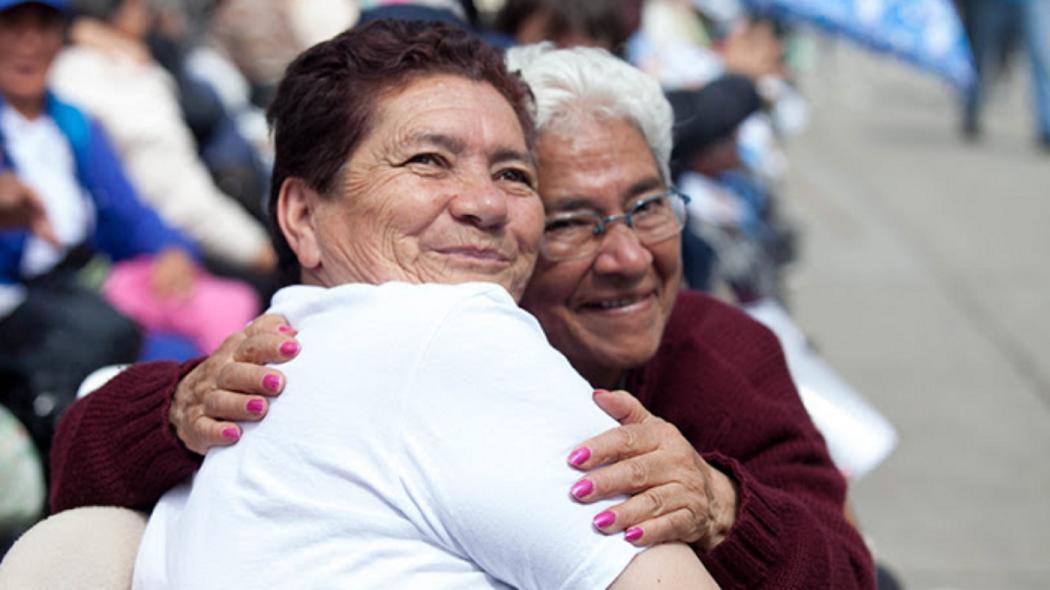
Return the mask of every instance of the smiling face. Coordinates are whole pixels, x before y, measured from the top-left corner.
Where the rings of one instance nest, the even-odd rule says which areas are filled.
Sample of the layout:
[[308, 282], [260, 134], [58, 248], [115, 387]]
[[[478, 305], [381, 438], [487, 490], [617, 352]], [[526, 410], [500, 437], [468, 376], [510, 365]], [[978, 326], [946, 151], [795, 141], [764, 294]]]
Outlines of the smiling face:
[[350, 282], [380, 283], [387, 281], [454, 283], [482, 281], [499, 283], [518, 299], [535, 263], [543, 221], [543, 208], [535, 189], [535, 173], [520, 124], [507, 100], [488, 84], [448, 75], [431, 75], [417, 79], [383, 98], [372, 129], [353, 152], [330, 196], [312, 195], [308, 239], [288, 238], [302, 265], [304, 281], [330, 286]]
[[47, 77], [49, 69], [62, 46], [64, 35], [64, 20], [61, 14], [55, 9], [40, 4], [23, 4], [0, 13], [0, 92], [10, 104], [27, 116], [36, 116], [42, 109], [47, 86]]
[[[681, 278], [680, 242], [677, 235], [656, 244], [642, 245], [632, 231], [620, 222], [610, 226], [597, 253], [581, 259], [553, 262], [541, 258], [521, 302], [541, 323], [551, 343], [567, 357], [576, 369], [595, 387], [614, 387], [625, 370], [642, 365], [655, 354], [675, 300]], [[541, 133], [537, 145], [541, 195], [548, 215], [564, 211], [584, 210], [606, 215], [620, 214], [639, 198], [666, 188], [647, 143], [637, 128], [624, 120], [597, 117], [580, 121], [562, 131], [555, 129]]]

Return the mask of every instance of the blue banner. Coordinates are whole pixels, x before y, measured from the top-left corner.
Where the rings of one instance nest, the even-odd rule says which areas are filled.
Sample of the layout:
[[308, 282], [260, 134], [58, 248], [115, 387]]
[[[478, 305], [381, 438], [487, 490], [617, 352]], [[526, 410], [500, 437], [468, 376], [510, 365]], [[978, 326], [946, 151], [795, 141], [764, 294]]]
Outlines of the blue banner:
[[894, 55], [907, 62], [940, 76], [961, 89], [968, 88], [976, 81], [972, 54], [959, 18], [950, 0], [743, 0], [757, 14], [778, 17], [788, 21], [809, 23], [828, 32], [845, 36], [879, 52]]

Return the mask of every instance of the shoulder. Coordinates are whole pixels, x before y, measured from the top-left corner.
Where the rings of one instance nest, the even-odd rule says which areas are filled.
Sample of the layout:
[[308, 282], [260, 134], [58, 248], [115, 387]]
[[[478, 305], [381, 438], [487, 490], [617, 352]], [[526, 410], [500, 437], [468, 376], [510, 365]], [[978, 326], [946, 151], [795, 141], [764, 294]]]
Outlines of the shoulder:
[[510, 295], [498, 285], [482, 283], [469, 283], [457, 285], [431, 284], [412, 284], [400, 282], [389, 282], [379, 285], [357, 283], [328, 287], [305, 285], [295, 285], [283, 288], [274, 296], [268, 313], [283, 314], [294, 324], [318, 317], [335, 318], [351, 315], [379, 318], [392, 326], [407, 325], [415, 326], [440, 324], [450, 315], [462, 317], [490, 314], [531, 317], [519, 310]]
[[779, 340], [769, 329], [735, 307], [700, 292], [683, 292], [678, 299], [657, 354], [642, 370], [640, 382], [635, 384], [646, 395], [652, 395], [667, 402], [670, 398], [668, 390], [682, 390], [681, 396], [702, 387], [708, 403], [722, 395], [726, 404], [741, 403], [748, 391], [762, 397], [795, 403], [797, 397]]
[[80, 106], [53, 92], [49, 92], [47, 96], [47, 107], [48, 113], [62, 132], [68, 139], [80, 156], [85, 156], [85, 152], [91, 154], [103, 144], [108, 147], [108, 140], [107, 135], [101, 123], [86, 110]]
[[439, 358], [470, 354], [475, 358], [504, 342], [519, 340], [521, 335], [531, 333], [534, 341], [545, 342], [538, 324], [532, 317], [518, 307], [509, 294], [496, 284], [470, 283], [454, 285], [390, 282], [378, 285], [356, 283], [330, 287], [297, 285], [284, 288], [277, 293], [268, 312], [283, 315], [300, 333], [300, 337], [315, 341], [364, 342], [377, 348], [397, 348], [402, 359], [411, 348], [419, 355]]
[[742, 353], [757, 349], [768, 353], [778, 351], [779, 345], [773, 332], [738, 308], [701, 292], [688, 290], [680, 292], [664, 335], [663, 343], [672, 345], [688, 341], [698, 341], [708, 343], [714, 348], [727, 354]]

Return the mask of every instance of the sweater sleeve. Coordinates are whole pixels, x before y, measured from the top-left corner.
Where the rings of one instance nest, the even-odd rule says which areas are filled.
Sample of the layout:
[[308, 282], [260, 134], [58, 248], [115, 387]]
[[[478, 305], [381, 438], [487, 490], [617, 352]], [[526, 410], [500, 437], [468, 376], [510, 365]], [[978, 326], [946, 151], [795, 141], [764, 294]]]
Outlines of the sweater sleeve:
[[822, 588], [849, 589], [874, 587], [874, 565], [863, 539], [845, 517], [846, 482], [831, 461], [824, 442], [800, 401], [777, 338], [766, 328], [725, 303], [695, 293], [679, 297], [658, 356], [643, 369], [640, 380], [632, 384], [651, 411], [676, 425], [707, 462], [733, 479], [739, 490], [737, 520], [724, 540], [711, 551], [697, 553], [722, 589], [799, 589]]
[[[738, 520], [723, 543], [701, 558], [724, 588], [775, 588], [779, 589], [836, 588], [874, 588], [874, 565], [863, 539], [845, 517], [846, 482], [830, 459], [822, 437], [813, 425], [797, 393], [778, 341], [765, 327], [749, 321], [733, 322], [735, 338], [728, 335], [720, 339], [724, 357], [735, 365], [756, 393], [755, 399], [765, 405], [764, 411], [755, 415], [769, 416], [765, 431], [752, 431], [746, 439], [750, 448], [735, 448], [732, 459], [719, 452], [705, 453], [705, 459], [737, 481], [739, 491]], [[733, 342], [747, 343], [734, 350]]]
[[202, 458], [187, 450], [177, 438], [168, 421], [168, 412], [175, 389], [181, 378], [204, 359], [196, 359], [185, 363], [163, 362], [143, 363], [130, 367], [90, 395], [75, 402], [64, 415], [55, 434], [50, 459], [51, 474], [50, 507], [52, 512], [90, 505], [113, 505], [143, 510], [150, 509], [164, 492], [195, 472]]

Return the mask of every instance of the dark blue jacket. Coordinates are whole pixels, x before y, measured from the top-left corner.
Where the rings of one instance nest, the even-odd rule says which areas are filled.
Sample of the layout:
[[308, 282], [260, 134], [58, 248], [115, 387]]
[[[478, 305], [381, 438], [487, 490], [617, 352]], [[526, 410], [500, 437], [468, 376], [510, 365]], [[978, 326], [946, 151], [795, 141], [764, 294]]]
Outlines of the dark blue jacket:
[[[46, 99], [46, 112], [57, 125], [69, 142], [74, 155], [77, 180], [90, 196], [95, 206], [94, 228], [89, 234], [89, 246], [117, 261], [144, 254], [156, 253], [171, 247], [180, 247], [196, 257], [200, 257], [196, 246], [178, 232], [164, 223], [155, 211], [142, 203], [137, 192], [126, 176], [118, 156], [100, 126], [77, 108], [61, 101], [49, 93]], [[29, 232], [25, 230], [0, 231], [0, 283], [21, 283], [21, 262]], [[8, 155], [5, 138], [0, 132], [0, 172], [18, 169], [16, 164]], [[0, 99], [0, 109], [9, 108]]]

